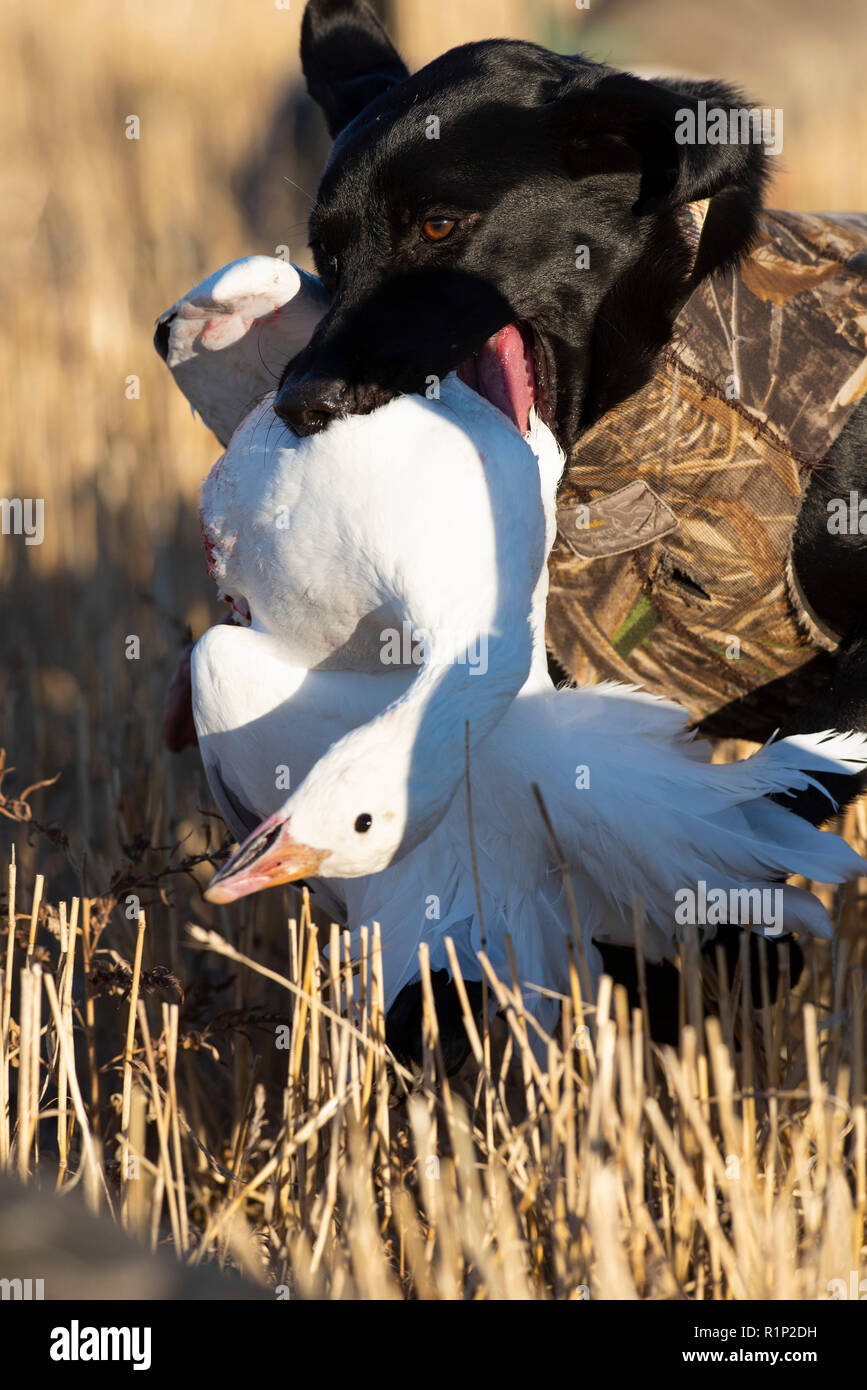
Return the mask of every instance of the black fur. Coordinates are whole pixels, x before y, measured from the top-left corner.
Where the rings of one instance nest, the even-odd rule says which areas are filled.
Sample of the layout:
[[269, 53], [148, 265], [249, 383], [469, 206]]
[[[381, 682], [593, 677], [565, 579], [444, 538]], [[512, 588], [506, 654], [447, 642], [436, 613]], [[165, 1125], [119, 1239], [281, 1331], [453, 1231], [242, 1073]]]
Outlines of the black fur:
[[310, 94], [323, 109], [330, 133], [333, 138], [377, 95], [408, 76], [408, 71], [372, 11], [365, 5], [359, 5], [350, 0], [321, 0], [318, 4], [307, 6], [302, 23], [302, 65]]
[[[760, 954], [764, 946], [767, 972], [769, 1002], [773, 1005], [782, 990], [791, 988], [798, 980], [804, 968], [804, 955], [797, 942], [791, 938], [772, 940], [750, 933], [748, 946], [750, 959], [750, 991], [753, 1007], [757, 1009], [763, 1005]], [[680, 1027], [680, 976], [675, 966], [665, 961], [659, 963], [647, 962], [645, 966], [649, 1023], [652, 1040], [660, 1045], [678, 1046]], [[627, 947], [599, 944], [604, 970], [627, 990], [631, 1009], [640, 1006], [639, 982], [635, 951]], [[741, 930], [736, 927], [727, 926], [719, 928], [714, 939], [702, 946], [702, 956], [714, 965], [717, 947], [723, 950], [727, 980], [732, 986], [740, 954]], [[789, 976], [784, 979], [778, 945], [784, 942], [789, 946]], [[705, 1017], [715, 1011], [704, 1005]]]
[[[386, 1042], [398, 1061], [408, 1067], [422, 1067], [423, 1047], [421, 1025], [423, 999], [421, 982], [414, 982], [403, 989], [389, 1011], [386, 1021]], [[461, 1005], [457, 992], [446, 971], [431, 971], [431, 981], [445, 1069], [450, 1074], [459, 1070], [469, 1056], [470, 1046], [463, 1022]], [[466, 991], [476, 1025], [480, 1027], [482, 1014], [482, 987], [480, 982], [466, 981]]]

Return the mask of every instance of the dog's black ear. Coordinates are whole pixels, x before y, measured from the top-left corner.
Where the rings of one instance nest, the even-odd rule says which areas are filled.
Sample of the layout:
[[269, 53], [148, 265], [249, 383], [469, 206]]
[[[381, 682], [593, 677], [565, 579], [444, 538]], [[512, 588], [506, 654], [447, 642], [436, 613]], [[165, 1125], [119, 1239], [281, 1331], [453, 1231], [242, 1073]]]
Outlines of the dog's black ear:
[[301, 44], [302, 65], [310, 94], [323, 110], [333, 138], [373, 99], [408, 76], [408, 71], [373, 12], [363, 0], [309, 0], [302, 21]]
[[756, 232], [769, 163], [764, 144], [756, 143], [701, 143], [697, 137], [702, 115], [699, 102], [727, 111], [751, 109], [738, 92], [721, 84], [650, 82], [626, 73], [588, 70], [586, 63], [573, 74], [556, 102], [557, 138], [566, 166], [574, 177], [628, 177], [635, 194], [632, 211], [642, 230], [640, 255], [610, 286], [595, 315], [580, 423], [583, 429], [642, 386], [651, 377], [661, 349], [669, 341], [678, 312], [703, 278], [736, 263], [750, 246]]
[[[631, 152], [641, 171], [639, 193], [633, 210], [639, 217], [674, 211], [711, 200], [692, 275], [694, 284], [712, 271], [737, 259], [750, 243], [770, 168], [765, 146], [753, 139], [729, 143], [706, 143], [702, 138], [703, 112], [740, 112], [752, 109], [741, 93], [723, 83], [648, 81], [627, 73], [611, 72], [590, 89], [584, 86], [566, 97], [566, 154], [579, 172], [592, 146], [607, 141]], [[595, 164], [594, 172], [604, 168], [604, 162]]]

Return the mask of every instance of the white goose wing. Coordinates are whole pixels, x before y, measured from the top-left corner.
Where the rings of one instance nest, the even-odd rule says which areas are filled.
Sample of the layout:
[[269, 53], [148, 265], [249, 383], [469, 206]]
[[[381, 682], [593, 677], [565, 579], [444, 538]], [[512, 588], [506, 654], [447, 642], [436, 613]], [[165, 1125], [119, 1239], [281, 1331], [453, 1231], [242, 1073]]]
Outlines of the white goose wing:
[[270, 391], [276, 388], [286, 363], [306, 345], [329, 300], [319, 280], [281, 259], [259, 255], [233, 261], [204, 280], [158, 318], [154, 342], [159, 355], [165, 360], [179, 388], [224, 446], [241, 420]]
[[[701, 761], [675, 731], [655, 738], [643, 724], [651, 707], [635, 702], [638, 732], [631, 728], [627, 692], [602, 694], [592, 718], [585, 720], [584, 691], [558, 691], [554, 697], [520, 696], [484, 748], [497, 811], [516, 814], [522, 791], [529, 812], [534, 808], [525, 791], [532, 775], [539, 784], [574, 879], [581, 919], [599, 938], [632, 945], [632, 902], [639, 895], [647, 905], [646, 952], [654, 960], [670, 953], [677, 939], [676, 911], [688, 892], [698, 896], [700, 883], [728, 895], [759, 890], [780, 890], [786, 928], [829, 937], [828, 916], [818, 898], [783, 882], [796, 873], [822, 883], [840, 883], [864, 873], [867, 865], [841, 838], [809, 824], [768, 796], [804, 788], [818, 772], [855, 773], [867, 764], [867, 742], [863, 735], [810, 735], [771, 744], [737, 763], [719, 765]], [[606, 702], [611, 716], [601, 722]]]

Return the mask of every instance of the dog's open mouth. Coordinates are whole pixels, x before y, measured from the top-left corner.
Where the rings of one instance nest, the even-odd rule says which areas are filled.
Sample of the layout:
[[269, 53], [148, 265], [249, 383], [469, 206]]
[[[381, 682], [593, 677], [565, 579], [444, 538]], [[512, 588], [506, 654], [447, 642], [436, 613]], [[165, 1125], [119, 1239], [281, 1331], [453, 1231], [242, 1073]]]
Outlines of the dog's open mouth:
[[547, 383], [546, 354], [540, 338], [528, 324], [512, 323], [499, 330], [457, 368], [458, 377], [503, 412], [516, 426], [521, 434], [528, 432], [530, 408], [535, 404], [543, 420], [547, 415]]

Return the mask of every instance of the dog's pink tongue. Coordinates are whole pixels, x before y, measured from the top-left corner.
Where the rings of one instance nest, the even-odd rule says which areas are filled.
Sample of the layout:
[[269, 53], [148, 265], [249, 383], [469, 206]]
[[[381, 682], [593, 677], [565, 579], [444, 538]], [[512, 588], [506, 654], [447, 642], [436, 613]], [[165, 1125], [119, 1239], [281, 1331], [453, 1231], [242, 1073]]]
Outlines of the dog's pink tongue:
[[476, 356], [479, 391], [510, 418], [523, 435], [527, 430], [529, 425], [529, 412], [535, 397], [534, 373], [531, 353], [516, 325], [511, 323], [488, 339]]

